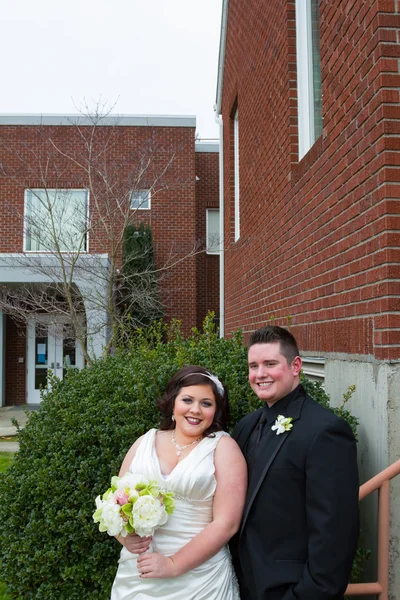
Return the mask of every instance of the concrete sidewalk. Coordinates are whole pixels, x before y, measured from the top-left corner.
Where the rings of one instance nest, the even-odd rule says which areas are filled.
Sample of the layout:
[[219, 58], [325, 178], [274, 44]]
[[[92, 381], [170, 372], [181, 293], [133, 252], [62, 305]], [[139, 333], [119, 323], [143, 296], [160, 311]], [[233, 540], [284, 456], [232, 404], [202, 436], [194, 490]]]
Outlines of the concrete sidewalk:
[[[20, 427], [23, 428], [27, 421], [27, 412], [38, 409], [40, 405], [27, 405], [23, 406], [14, 406], [0, 407], [0, 438], [6, 438], [16, 436], [17, 432], [16, 428], [10, 420], [14, 418], [18, 421]], [[0, 452], [15, 452], [19, 450], [19, 445], [17, 441], [11, 440], [9, 441], [0, 442]]]

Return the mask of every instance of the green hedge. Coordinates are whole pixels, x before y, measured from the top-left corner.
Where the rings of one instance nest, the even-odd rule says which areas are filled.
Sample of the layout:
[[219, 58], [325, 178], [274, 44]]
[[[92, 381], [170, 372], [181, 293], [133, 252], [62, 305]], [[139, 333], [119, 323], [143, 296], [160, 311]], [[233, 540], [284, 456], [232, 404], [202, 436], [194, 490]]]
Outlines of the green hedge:
[[168, 328], [162, 325], [150, 328], [147, 332], [137, 331], [129, 347], [81, 371], [71, 369], [63, 381], [53, 380], [51, 391], [44, 392], [41, 410], [31, 413], [27, 425], [19, 434], [20, 450], [13, 464], [0, 478], [0, 563], [3, 580], [12, 599], [75, 600], [108, 600], [120, 549], [118, 542], [99, 532], [92, 519], [95, 497], [107, 488], [112, 475], [117, 473], [124, 455], [134, 440], [150, 428], [158, 425], [159, 418], [155, 400], [161, 396], [168, 380], [177, 369], [186, 364], [201, 364], [219, 376], [228, 387], [232, 409], [232, 424], [259, 405], [248, 384], [246, 353], [240, 332], [236, 332], [229, 340], [218, 339], [211, 317], [206, 320], [203, 333], [195, 330], [188, 339], [182, 339], [178, 323], [174, 323]]

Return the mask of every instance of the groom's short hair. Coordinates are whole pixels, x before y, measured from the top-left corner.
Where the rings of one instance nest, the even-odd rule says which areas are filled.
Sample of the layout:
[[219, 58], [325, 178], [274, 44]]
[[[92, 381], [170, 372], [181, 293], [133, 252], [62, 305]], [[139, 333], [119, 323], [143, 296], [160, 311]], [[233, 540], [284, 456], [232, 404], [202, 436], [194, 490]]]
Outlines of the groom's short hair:
[[296, 340], [292, 334], [286, 329], [279, 326], [267, 325], [253, 332], [250, 336], [248, 344], [248, 348], [256, 344], [266, 344], [279, 342], [281, 352], [285, 357], [289, 365], [293, 362], [294, 358], [299, 355], [299, 351]]

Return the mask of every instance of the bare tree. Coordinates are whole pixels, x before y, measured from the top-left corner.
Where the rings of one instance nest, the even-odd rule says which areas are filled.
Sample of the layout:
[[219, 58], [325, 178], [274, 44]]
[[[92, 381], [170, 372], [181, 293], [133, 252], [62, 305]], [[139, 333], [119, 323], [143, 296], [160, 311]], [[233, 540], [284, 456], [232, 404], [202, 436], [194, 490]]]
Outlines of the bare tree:
[[[154, 284], [164, 278], [173, 266], [204, 249], [204, 244], [192, 239], [184, 252], [171, 252], [162, 265], [150, 266], [139, 273], [124, 273], [120, 261], [125, 229], [137, 220], [137, 212], [149, 195], [153, 198], [168, 186], [183, 187], [187, 182], [174, 180], [171, 170], [181, 148], [161, 147], [153, 135], [139, 147], [126, 137], [116, 118], [111, 126], [103, 126], [104, 120], [111, 117], [99, 104], [94, 111], [85, 110], [76, 122], [71, 122], [73, 137], [64, 136], [62, 127], [41, 126], [35, 127], [35, 139], [19, 145], [2, 144], [3, 155], [13, 159], [0, 162], [0, 175], [24, 188], [25, 198], [24, 210], [10, 206], [10, 216], [23, 222], [25, 247], [16, 251], [9, 260], [10, 269], [17, 264], [38, 277], [39, 283], [0, 288], [0, 309], [22, 323], [27, 321], [33, 313], [53, 315], [55, 320], [61, 319], [71, 328], [71, 335], [79, 341], [87, 362], [91, 362], [95, 354], [86, 341], [107, 327], [109, 332], [103, 353], [108, 353], [116, 344], [126, 317], [126, 294], [121, 296], [120, 289], [130, 290], [132, 303], [139, 302], [150, 311], [160, 309], [161, 301]], [[141, 277], [146, 284], [136, 287], [128, 280], [133, 277]]]

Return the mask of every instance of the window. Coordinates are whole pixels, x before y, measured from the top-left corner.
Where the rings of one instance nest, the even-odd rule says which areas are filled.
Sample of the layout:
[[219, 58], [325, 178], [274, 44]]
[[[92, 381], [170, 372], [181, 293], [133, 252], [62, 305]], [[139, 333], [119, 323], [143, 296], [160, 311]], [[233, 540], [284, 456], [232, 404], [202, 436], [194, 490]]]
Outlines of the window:
[[239, 119], [238, 110], [237, 108], [234, 118], [234, 240], [237, 241], [240, 236], [240, 202], [239, 204], [240, 197], [239, 190], [240, 192], [239, 181]]
[[319, 382], [324, 388], [325, 380], [325, 359], [321, 357], [302, 357], [302, 370], [305, 375], [312, 381]]
[[136, 190], [132, 192], [130, 208], [135, 209], [147, 210], [151, 208], [150, 203], [150, 189], [145, 189], [143, 190]]
[[53, 252], [58, 250], [65, 252], [86, 252], [87, 246], [88, 191], [83, 189], [30, 189], [25, 191], [25, 251], [36, 251]]
[[299, 161], [305, 155], [322, 132], [322, 103], [320, 57], [319, 20], [318, 0], [296, 0], [296, 39], [297, 73], [298, 119], [298, 133]]
[[220, 254], [220, 213], [218, 209], [206, 209], [206, 250], [207, 254]]

